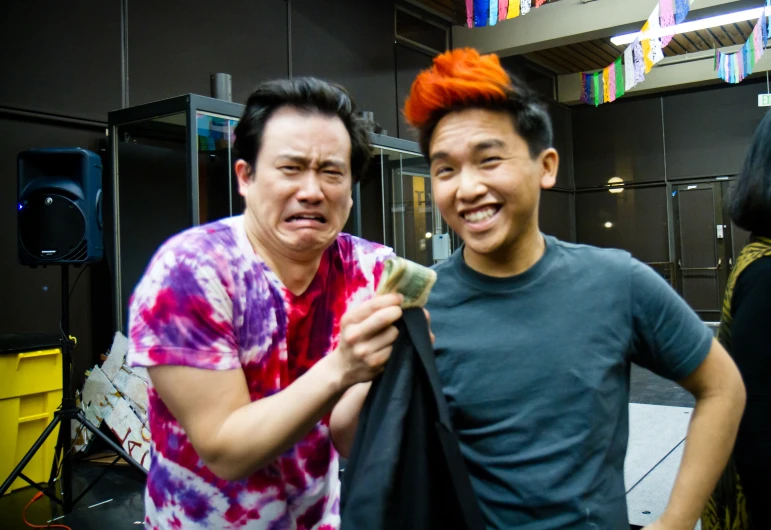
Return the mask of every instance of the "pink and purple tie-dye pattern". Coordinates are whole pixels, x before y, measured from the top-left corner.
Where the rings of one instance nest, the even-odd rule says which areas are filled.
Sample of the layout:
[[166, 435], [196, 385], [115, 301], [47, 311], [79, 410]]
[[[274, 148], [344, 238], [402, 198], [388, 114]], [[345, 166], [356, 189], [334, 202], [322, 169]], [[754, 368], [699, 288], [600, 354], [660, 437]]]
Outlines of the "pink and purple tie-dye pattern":
[[[325, 253], [317, 274], [306, 292], [297, 297], [285, 289], [273, 272], [253, 253], [240, 216], [188, 230], [166, 242], [156, 254], [133, 295], [130, 311], [130, 340], [129, 361], [133, 366], [180, 365], [216, 370], [243, 369], [253, 401], [281, 391], [337, 346], [340, 319], [348, 307], [372, 297], [386, 259], [392, 255], [390, 249], [342, 233]], [[152, 435], [152, 455], [145, 500], [147, 529], [167, 529], [334, 530], [339, 526], [338, 458], [330, 439], [328, 417], [323, 420], [299, 443], [271, 464], [241, 482], [220, 480], [203, 464], [184, 432], [151, 386], [149, 390], [149, 425]]]

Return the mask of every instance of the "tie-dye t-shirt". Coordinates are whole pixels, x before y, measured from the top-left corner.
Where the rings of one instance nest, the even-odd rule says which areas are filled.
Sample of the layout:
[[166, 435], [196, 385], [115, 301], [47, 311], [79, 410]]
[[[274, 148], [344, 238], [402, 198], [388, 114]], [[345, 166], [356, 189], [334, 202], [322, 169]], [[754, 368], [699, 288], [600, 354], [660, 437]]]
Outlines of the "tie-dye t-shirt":
[[[244, 370], [252, 401], [280, 392], [337, 346], [340, 320], [347, 308], [372, 297], [390, 249], [341, 233], [323, 256], [317, 275], [303, 295], [294, 296], [256, 254], [246, 236], [243, 215], [187, 230], [166, 242], [157, 252], [134, 293], [130, 307], [130, 336], [129, 363], [134, 366], [181, 365], [214, 370]], [[331, 442], [328, 417], [317, 424], [305, 438], [272, 463], [240, 482], [219, 479], [203, 464], [184, 432], [151, 386], [149, 390], [149, 426], [152, 437], [151, 460], [146, 489], [146, 527], [150, 529], [333, 530], [339, 526], [338, 456]]]

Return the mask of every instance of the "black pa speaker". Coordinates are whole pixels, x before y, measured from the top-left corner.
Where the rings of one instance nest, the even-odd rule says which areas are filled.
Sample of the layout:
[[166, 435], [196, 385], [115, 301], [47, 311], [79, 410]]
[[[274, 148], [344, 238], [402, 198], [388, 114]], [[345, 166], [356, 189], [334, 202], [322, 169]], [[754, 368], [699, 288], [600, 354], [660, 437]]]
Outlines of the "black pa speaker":
[[102, 161], [96, 153], [79, 148], [35, 149], [22, 152], [18, 154], [18, 206], [17, 217], [19, 260], [23, 265], [79, 264], [102, 260], [104, 251], [102, 227]]

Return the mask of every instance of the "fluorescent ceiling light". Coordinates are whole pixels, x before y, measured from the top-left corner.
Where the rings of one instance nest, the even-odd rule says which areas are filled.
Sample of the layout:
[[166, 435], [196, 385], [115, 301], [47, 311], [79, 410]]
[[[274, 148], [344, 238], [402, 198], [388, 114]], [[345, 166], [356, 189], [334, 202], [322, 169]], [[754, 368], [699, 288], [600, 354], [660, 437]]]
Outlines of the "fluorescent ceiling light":
[[738, 22], [756, 19], [760, 18], [763, 14], [764, 8], [760, 7], [706, 18], [687, 22], [667, 27], [644, 33], [638, 32], [615, 36], [610, 39], [612, 43], [619, 46], [632, 43], [639, 36], [643, 40], [659, 37], [685, 33], [711, 28]]

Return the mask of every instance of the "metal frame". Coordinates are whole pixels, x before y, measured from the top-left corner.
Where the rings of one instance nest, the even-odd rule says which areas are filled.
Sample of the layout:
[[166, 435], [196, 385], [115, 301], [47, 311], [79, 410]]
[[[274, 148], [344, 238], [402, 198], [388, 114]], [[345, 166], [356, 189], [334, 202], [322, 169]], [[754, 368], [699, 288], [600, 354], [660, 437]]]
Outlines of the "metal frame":
[[[118, 110], [108, 113], [108, 128], [110, 139], [110, 155], [113, 210], [113, 241], [114, 247], [110, 255], [114, 261], [113, 272], [113, 291], [115, 311], [114, 315], [116, 330], [124, 331], [124, 301], [121, 296], [122, 274], [121, 270], [120, 217], [119, 185], [120, 181], [118, 153], [119, 140], [118, 128], [124, 125], [170, 115], [185, 113], [187, 130], [186, 150], [187, 160], [187, 172], [186, 181], [188, 189], [189, 219], [191, 227], [199, 224], [199, 197], [197, 151], [197, 113], [200, 112], [239, 120], [246, 106], [195, 94], [184, 95]], [[380, 134], [371, 133], [370, 138], [372, 149], [381, 149], [410, 154], [421, 154], [418, 143]], [[353, 191], [354, 195], [353, 224], [357, 235], [361, 235], [361, 202], [360, 187], [357, 183]]]
[[170, 115], [185, 113], [187, 130], [186, 148], [187, 162], [187, 171], [186, 180], [187, 184], [190, 226], [194, 226], [200, 224], [199, 209], [199, 197], [197, 151], [197, 113], [201, 112], [238, 120], [242, 116], [245, 106], [239, 104], [194, 94], [187, 94], [176, 97], [118, 110], [108, 113], [108, 131], [111, 139], [110, 144], [111, 180], [113, 208], [113, 279], [114, 315], [116, 330], [124, 331], [123, 321], [124, 317], [123, 310], [124, 301], [121, 296], [122, 274], [121, 265], [119, 185], [120, 181], [118, 153], [118, 128], [124, 125]]

